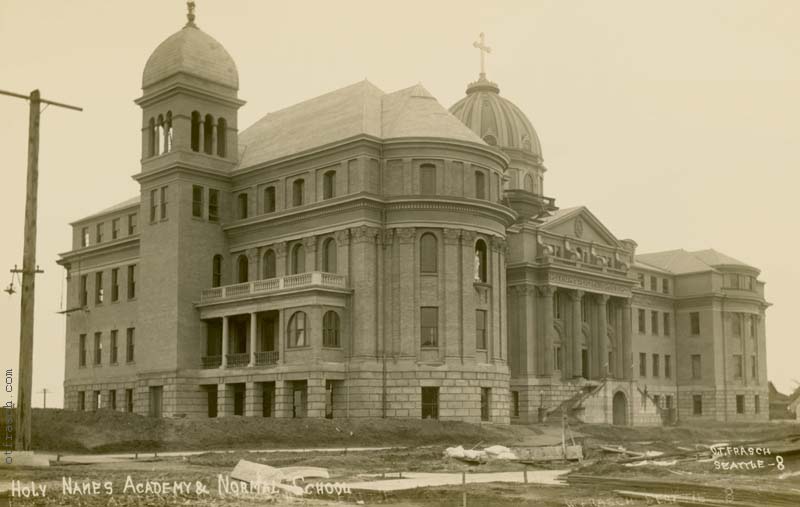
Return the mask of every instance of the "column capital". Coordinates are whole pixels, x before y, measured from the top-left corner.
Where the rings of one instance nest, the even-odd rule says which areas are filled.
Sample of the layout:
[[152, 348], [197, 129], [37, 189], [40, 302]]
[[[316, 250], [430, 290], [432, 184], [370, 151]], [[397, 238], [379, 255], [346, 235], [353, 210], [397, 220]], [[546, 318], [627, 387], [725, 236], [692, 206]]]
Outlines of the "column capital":
[[491, 246], [494, 251], [504, 253], [507, 248], [507, 241], [503, 238], [496, 236], [491, 236]]
[[374, 243], [381, 229], [374, 227], [363, 225], [351, 229], [352, 239], [353, 243]]
[[335, 232], [335, 239], [339, 245], [345, 245], [349, 243], [350, 239], [350, 233], [349, 229], [344, 229]]
[[572, 291], [569, 294], [570, 298], [575, 302], [580, 302], [585, 294], [586, 293], [582, 290], [577, 289]]
[[414, 243], [416, 231], [414, 227], [403, 227], [399, 228], [396, 228], [396, 234], [401, 244], [409, 244]]
[[395, 233], [395, 229], [385, 229], [380, 236], [380, 240], [383, 247], [389, 247], [393, 244]]
[[604, 306], [608, 303], [610, 296], [609, 296], [605, 294], [595, 294], [595, 298], [597, 303], [602, 306]]
[[310, 237], [306, 237], [302, 239], [303, 244], [307, 251], [315, 251], [317, 246], [317, 239], [314, 235]]
[[547, 297], [552, 298], [556, 291], [557, 287], [550, 285], [541, 285], [537, 287], [539, 294], [543, 297]]
[[476, 232], [471, 230], [462, 230], [461, 232], [461, 236], [462, 240], [464, 243], [472, 245], [474, 242], [477, 236]]
[[253, 263], [257, 261], [259, 255], [258, 248], [250, 248], [245, 251], [245, 254], [248, 259], [251, 263]]
[[457, 229], [445, 228], [442, 232], [445, 244], [457, 245], [461, 236], [461, 230]]
[[286, 255], [287, 243], [285, 242], [280, 242], [272, 245], [272, 247], [275, 252], [276, 256], [281, 257], [285, 256]]

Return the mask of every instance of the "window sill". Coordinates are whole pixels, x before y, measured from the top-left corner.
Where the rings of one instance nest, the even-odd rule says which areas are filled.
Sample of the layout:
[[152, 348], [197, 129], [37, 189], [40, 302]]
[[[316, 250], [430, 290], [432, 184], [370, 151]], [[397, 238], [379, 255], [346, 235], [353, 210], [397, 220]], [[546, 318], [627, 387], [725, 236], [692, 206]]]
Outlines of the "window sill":
[[312, 348], [309, 344], [305, 346], [287, 346], [286, 349], [288, 353], [288, 351], [305, 350], [309, 350]]
[[324, 350], [328, 350], [341, 351], [343, 350], [342, 346], [329, 346], [323, 345], [322, 348]]
[[473, 280], [473, 284], [476, 288], [477, 287], [491, 288], [492, 286], [490, 283], [478, 280]]
[[421, 350], [438, 350], [440, 346], [436, 345], [421, 345]]

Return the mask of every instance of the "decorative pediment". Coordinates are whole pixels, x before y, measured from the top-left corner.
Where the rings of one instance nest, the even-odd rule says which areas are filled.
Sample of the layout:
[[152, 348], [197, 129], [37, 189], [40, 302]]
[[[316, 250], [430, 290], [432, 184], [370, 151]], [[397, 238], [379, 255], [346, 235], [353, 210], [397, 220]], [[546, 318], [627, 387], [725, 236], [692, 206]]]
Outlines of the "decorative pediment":
[[578, 207], [567, 210], [561, 210], [545, 220], [539, 229], [557, 235], [571, 237], [581, 241], [612, 247], [622, 247], [621, 243], [586, 207]]

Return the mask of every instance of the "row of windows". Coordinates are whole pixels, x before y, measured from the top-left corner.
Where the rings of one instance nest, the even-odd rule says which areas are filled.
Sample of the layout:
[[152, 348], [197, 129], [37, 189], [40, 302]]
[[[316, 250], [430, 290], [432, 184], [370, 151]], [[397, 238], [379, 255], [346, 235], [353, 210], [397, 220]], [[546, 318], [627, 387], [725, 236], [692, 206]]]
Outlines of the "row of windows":
[[[86, 391], [77, 391], [77, 410], [81, 411], [90, 410], [96, 410], [101, 408], [108, 408], [112, 410], [117, 410], [117, 390], [109, 390], [106, 407], [102, 407], [101, 402], [101, 391], [96, 390], [92, 392], [92, 407], [87, 406]], [[125, 397], [124, 401], [125, 411], [131, 413], [133, 412], [134, 402], [134, 393], [132, 388], [125, 389]]]
[[[439, 415], [439, 387], [421, 387], [421, 415], [422, 419], [438, 419]], [[487, 421], [491, 420], [491, 388], [481, 387], [480, 394], [480, 408], [482, 421]]]
[[[439, 346], [438, 336], [439, 324], [439, 316], [438, 307], [426, 307], [420, 307], [420, 346], [423, 348], [434, 348]], [[488, 350], [488, 315], [486, 310], [475, 310], [475, 317], [476, 343], [476, 350]]]
[[[90, 231], [90, 227], [82, 227], [81, 232], [80, 243], [82, 247], [87, 247], [93, 244], [98, 244], [103, 242], [105, 238], [106, 227], [105, 222], [98, 222], [94, 228], [94, 242], [92, 243]], [[138, 219], [138, 213], [130, 213], [125, 217], [126, 223], [127, 233], [128, 237], [137, 233]], [[111, 219], [111, 225], [110, 238], [112, 241], [121, 237], [123, 216]]]
[[147, 155], [151, 157], [172, 151], [173, 145], [173, 120], [171, 111], [167, 111], [166, 115], [161, 114], [156, 117], [151, 117], [148, 124], [147, 131]]
[[[118, 364], [120, 358], [119, 343], [118, 339], [119, 331], [114, 329], [109, 332], [109, 364], [114, 365]], [[130, 363], [134, 361], [135, 338], [135, 328], [126, 328], [125, 355], [125, 362]], [[102, 332], [95, 332], [92, 353], [92, 365], [101, 365], [103, 357], [103, 347]], [[79, 351], [78, 366], [83, 367], [87, 366], [88, 354], [87, 334], [79, 334]]]
[[[670, 294], [670, 279], [666, 278], [660, 278], [652, 274], [649, 278], [649, 290], [655, 292], [661, 292], [664, 294]], [[638, 280], [641, 288], [647, 289], [646, 284], [646, 277], [644, 273], [638, 273]], [[659, 278], [661, 282], [659, 291]]]
[[[303, 205], [306, 201], [306, 190], [305, 179], [299, 178], [292, 181], [291, 202], [291, 206], [295, 207]], [[331, 170], [324, 173], [322, 181], [323, 185], [322, 198], [324, 200], [330, 199], [336, 196], [336, 171]], [[263, 189], [263, 213], [269, 213], [275, 212], [277, 208], [276, 190], [276, 186], [272, 185]], [[249, 194], [244, 192], [237, 195], [237, 218], [244, 219], [252, 215], [249, 204]]]
[[[726, 316], [731, 323], [730, 327], [732, 336], [735, 337], [742, 337], [745, 323], [748, 319], [748, 316], [742, 313], [727, 313]], [[759, 317], [755, 315], [749, 315], [750, 336], [752, 340], [757, 341], [758, 335], [758, 321]]]
[[[432, 233], [425, 233], [420, 238], [419, 247], [420, 263], [420, 272], [423, 274], [437, 274], [439, 269], [438, 262], [439, 257], [438, 238]], [[488, 250], [486, 242], [482, 239], [478, 239], [475, 244], [474, 259], [474, 281], [485, 283], [488, 281]]]
[[[734, 379], [743, 379], [744, 375], [744, 359], [742, 355], [738, 354], [733, 355], [733, 370], [732, 374]], [[758, 361], [756, 355], [751, 355], [750, 362], [750, 375], [751, 379], [758, 379]]]
[[756, 277], [740, 274], [725, 274], [723, 280], [723, 288], [746, 290], [755, 290], [756, 286]]
[[[192, 190], [192, 216], [196, 218], [203, 218], [206, 198], [206, 191], [205, 187], [197, 185], [193, 185]], [[212, 222], [217, 222], [219, 219], [219, 213], [220, 197], [218, 189], [209, 188], [207, 196], [207, 219]]]
[[[321, 271], [335, 274], [338, 270], [337, 255], [338, 246], [334, 238], [327, 238], [322, 245]], [[306, 250], [304, 244], [299, 242], [290, 247], [289, 266], [289, 274], [298, 274], [306, 272]], [[261, 279], [270, 279], [277, 277], [277, 258], [274, 249], [267, 249], [262, 256]], [[236, 277], [237, 283], [243, 283], [257, 279], [257, 275], [251, 276], [248, 257], [244, 255], [238, 255], [236, 263]], [[222, 283], [222, 263], [223, 259], [221, 255], [215, 255], [212, 259], [212, 287], [219, 287]]]
[[[106, 298], [105, 285], [105, 276], [103, 271], [99, 271], [94, 274], [95, 278], [94, 287], [94, 302], [96, 306], [104, 303]], [[112, 268], [110, 280], [110, 302], [117, 302], [120, 298], [120, 268]], [[127, 285], [126, 287], [127, 299], [134, 299], [136, 296], [136, 269], [137, 265], [127, 265]], [[80, 279], [79, 298], [79, 303], [82, 308], [88, 305], [88, 275], [81, 275]]]
[[[661, 373], [661, 356], [658, 354], [652, 354], [651, 369], [651, 377], [660, 377]], [[663, 356], [664, 378], [672, 378], [672, 366], [671, 355], [666, 354]], [[643, 352], [639, 354], [639, 373], [641, 377], [647, 377], [647, 354]]]
[[[309, 322], [306, 313], [302, 311], [297, 311], [290, 317], [286, 330], [287, 346], [293, 348], [306, 347], [310, 345], [308, 338], [309, 328]], [[339, 315], [333, 311], [328, 311], [324, 314], [322, 323], [323, 329], [323, 347], [337, 348], [341, 346], [340, 336], [341, 332]]]
[[167, 218], [168, 192], [168, 186], [163, 186], [163, 187], [150, 190], [150, 210], [149, 219], [151, 223], [155, 222], [157, 219], [164, 220]]
[[191, 147], [192, 151], [205, 153], [211, 155], [215, 154], [220, 157], [226, 157], [226, 148], [227, 124], [224, 118], [215, 119], [212, 115], [208, 114], [203, 117], [198, 111], [193, 111], [191, 117]]
[[[692, 411], [693, 415], [703, 415], [703, 394], [694, 394], [692, 397]], [[736, 414], [746, 414], [745, 405], [745, 395], [739, 393], [736, 397]], [[754, 413], [758, 415], [761, 411], [760, 395], [756, 394], [754, 397]]]
[[[671, 336], [671, 312], [664, 312], [662, 313], [651, 309], [650, 314], [650, 324], [651, 334], [657, 336], [660, 334], [660, 327], [663, 334], [663, 336]], [[638, 309], [638, 330], [640, 334], [646, 334], [647, 330], [646, 317], [646, 309]], [[663, 325], [659, 326], [661, 322]]]

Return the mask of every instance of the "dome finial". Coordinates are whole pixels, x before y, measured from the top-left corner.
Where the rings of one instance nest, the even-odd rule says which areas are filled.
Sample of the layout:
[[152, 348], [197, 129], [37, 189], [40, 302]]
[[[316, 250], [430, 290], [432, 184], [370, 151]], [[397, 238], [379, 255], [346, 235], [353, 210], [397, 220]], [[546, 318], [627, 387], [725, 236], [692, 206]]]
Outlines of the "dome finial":
[[486, 80], [485, 65], [485, 55], [491, 52], [491, 48], [485, 44], [485, 35], [482, 31], [479, 35], [479, 40], [473, 43], [473, 47], [479, 49], [480, 53], [480, 80]]
[[190, 26], [194, 27], [195, 25], [194, 21], [196, 16], [194, 12], [195, 8], [195, 4], [194, 0], [188, 0], [187, 3], [187, 11], [188, 9], [187, 16], [188, 21], [186, 26]]

